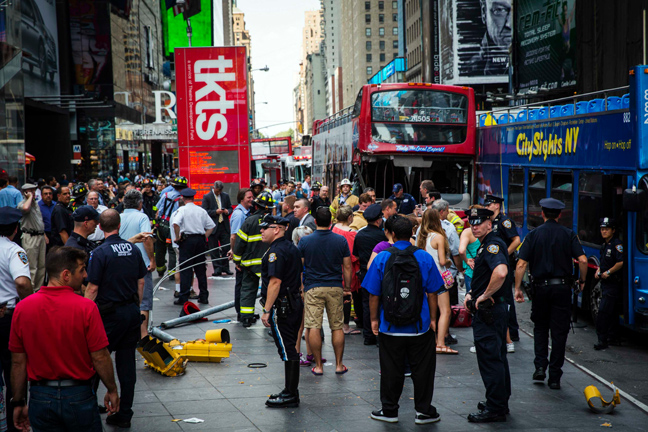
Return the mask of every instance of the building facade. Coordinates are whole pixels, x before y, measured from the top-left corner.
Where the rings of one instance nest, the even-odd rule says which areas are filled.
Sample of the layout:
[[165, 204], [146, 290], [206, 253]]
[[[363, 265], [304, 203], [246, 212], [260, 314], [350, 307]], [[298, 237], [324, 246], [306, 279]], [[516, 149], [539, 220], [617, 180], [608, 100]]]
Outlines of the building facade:
[[234, 45], [239, 46], [245, 46], [248, 57], [248, 84], [247, 88], [248, 94], [248, 115], [250, 132], [256, 129], [255, 97], [254, 84], [254, 80], [251, 67], [251, 59], [252, 55], [251, 48], [251, 36], [245, 25], [245, 13], [235, 6], [234, 5], [232, 14], [233, 20], [233, 33]]
[[322, 20], [322, 26], [323, 30], [321, 50], [325, 66], [326, 107], [327, 117], [342, 109], [340, 101], [339, 89], [342, 85], [341, 52], [341, 0], [321, 0]]
[[326, 104], [326, 100], [325, 73], [323, 56], [318, 52], [308, 54], [305, 70], [305, 81], [304, 85], [305, 89], [307, 108], [306, 113], [308, 117], [305, 118], [306, 123], [311, 128], [314, 121], [327, 117]]

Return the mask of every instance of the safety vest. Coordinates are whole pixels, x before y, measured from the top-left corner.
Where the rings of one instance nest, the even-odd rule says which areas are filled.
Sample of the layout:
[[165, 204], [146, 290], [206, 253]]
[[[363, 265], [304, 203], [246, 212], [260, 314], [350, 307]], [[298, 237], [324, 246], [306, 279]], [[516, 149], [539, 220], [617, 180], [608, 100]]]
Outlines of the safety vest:
[[259, 210], [250, 215], [243, 223], [237, 233], [237, 237], [232, 254], [234, 262], [242, 267], [246, 268], [261, 277], [261, 270], [262, 258], [270, 246], [262, 242], [260, 225], [266, 212], [263, 210]]

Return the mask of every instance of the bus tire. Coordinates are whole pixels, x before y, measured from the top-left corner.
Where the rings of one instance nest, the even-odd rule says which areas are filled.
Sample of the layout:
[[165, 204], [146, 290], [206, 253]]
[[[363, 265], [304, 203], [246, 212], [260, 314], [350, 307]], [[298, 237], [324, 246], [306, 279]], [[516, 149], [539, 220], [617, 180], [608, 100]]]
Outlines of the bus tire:
[[589, 295], [589, 306], [592, 319], [594, 323], [596, 323], [602, 294], [602, 289], [600, 281], [596, 281], [596, 283], [591, 287]]

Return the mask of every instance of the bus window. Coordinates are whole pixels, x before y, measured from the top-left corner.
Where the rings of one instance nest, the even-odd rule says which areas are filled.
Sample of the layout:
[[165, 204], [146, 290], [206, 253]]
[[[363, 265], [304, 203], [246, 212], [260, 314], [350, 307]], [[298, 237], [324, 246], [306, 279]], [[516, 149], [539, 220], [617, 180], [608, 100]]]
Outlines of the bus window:
[[570, 172], [560, 172], [554, 171], [552, 174], [552, 183], [551, 197], [559, 200], [565, 203], [565, 209], [562, 211], [558, 222], [562, 225], [571, 229], [573, 225], [573, 197], [572, 193], [573, 189], [573, 174]]
[[527, 216], [527, 228], [530, 230], [541, 225], [543, 222], [541, 208], [539, 202], [542, 199], [546, 197], [546, 175], [545, 171], [536, 171], [530, 170], [529, 173], [528, 199]]
[[517, 168], [511, 168], [509, 172], [508, 203], [508, 215], [515, 223], [519, 227], [523, 227], [524, 197], [524, 173], [523, 169]]
[[362, 103], [362, 96], [363, 94], [362, 87], [359, 92], [356, 100], [354, 104], [353, 109], [352, 115], [353, 117], [357, 117], [360, 115]]
[[603, 178], [602, 174], [598, 173], [581, 172], [579, 178], [579, 194], [578, 198], [579, 202], [578, 217], [578, 236], [582, 242], [598, 245], [601, 243], [599, 220], [603, 203], [602, 191], [603, 185]]
[[[648, 204], [644, 207], [643, 211], [638, 213], [636, 218], [637, 228], [636, 230], [637, 234], [637, 247], [643, 254], [648, 254]], [[642, 190], [648, 193], [648, 174], [639, 181], [639, 190]]]

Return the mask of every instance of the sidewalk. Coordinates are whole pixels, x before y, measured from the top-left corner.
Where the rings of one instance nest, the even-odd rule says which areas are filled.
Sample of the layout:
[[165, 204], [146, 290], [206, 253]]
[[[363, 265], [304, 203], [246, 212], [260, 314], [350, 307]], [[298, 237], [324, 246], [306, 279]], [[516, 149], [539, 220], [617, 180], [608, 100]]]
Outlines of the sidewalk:
[[[163, 376], [143, 367], [143, 359], [137, 353], [138, 375], [131, 431], [297, 431], [428, 430], [467, 431], [489, 429], [560, 431], [582, 431], [599, 429], [606, 422], [623, 431], [645, 430], [646, 415], [624, 399], [613, 415], [601, 416], [589, 412], [583, 393], [585, 386], [596, 384], [605, 398], [610, 398], [610, 391], [574, 366], [565, 363], [561, 390], [555, 391], [542, 384], [534, 384], [531, 379], [533, 371], [533, 340], [522, 332], [514, 354], [508, 356], [512, 380], [511, 414], [506, 423], [479, 425], [466, 421], [467, 414], [476, 411], [477, 402], [484, 399], [484, 389], [477, 367], [476, 356], [468, 351], [472, 341], [472, 329], [450, 329], [457, 336], [459, 356], [438, 355], [434, 401], [442, 420], [436, 424], [420, 426], [414, 424], [413, 389], [411, 378], [406, 378], [397, 425], [370, 420], [371, 411], [380, 407], [378, 352], [376, 346], [364, 346], [362, 335], [347, 336], [344, 361], [350, 372], [341, 376], [334, 375], [334, 365], [325, 365], [324, 376], [314, 377], [306, 366], [302, 368], [300, 386], [301, 406], [293, 409], [268, 409], [264, 404], [269, 394], [280, 392], [284, 384], [283, 368], [274, 343], [260, 321], [247, 330], [238, 324], [212, 324], [213, 319], [236, 318], [234, 308], [211, 316], [208, 322], [165, 330], [182, 341], [203, 338], [206, 330], [225, 327], [231, 334], [233, 349], [231, 357], [220, 363], [189, 363], [185, 376], [172, 378]], [[168, 281], [162, 285], [169, 290], [158, 291], [154, 305], [154, 324], [177, 316], [180, 308], [172, 305], [174, 284]], [[234, 280], [221, 280], [209, 278], [210, 306], [232, 301]], [[322, 352], [330, 364], [334, 359], [328, 329]], [[193, 417], [203, 419], [205, 423], [195, 424], [171, 421]], [[251, 370], [247, 365], [253, 362], [265, 362], [269, 367]], [[99, 389], [100, 401], [105, 390]], [[105, 430], [114, 430], [104, 423]]]

